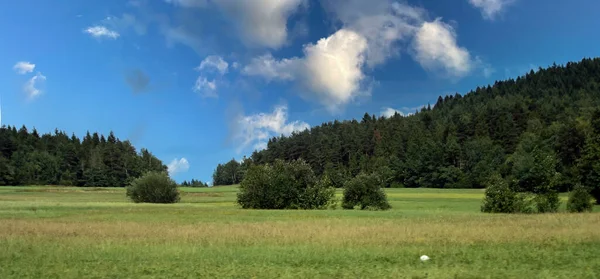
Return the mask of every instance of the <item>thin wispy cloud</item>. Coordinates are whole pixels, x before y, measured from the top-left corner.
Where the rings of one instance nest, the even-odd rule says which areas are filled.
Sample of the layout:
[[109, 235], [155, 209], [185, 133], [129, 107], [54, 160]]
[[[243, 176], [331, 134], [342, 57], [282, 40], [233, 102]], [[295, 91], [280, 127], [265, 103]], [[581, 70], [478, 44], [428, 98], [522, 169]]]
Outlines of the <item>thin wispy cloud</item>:
[[489, 20], [493, 20], [504, 10], [510, 5], [514, 3], [517, 0], [468, 0], [471, 5], [481, 10], [482, 15], [485, 19]]
[[42, 82], [46, 81], [47, 77], [38, 72], [35, 76], [31, 77], [25, 84], [23, 88], [24, 91], [27, 96], [30, 100], [37, 98], [42, 92], [38, 87]]
[[111, 30], [104, 26], [100, 26], [98, 25], [96, 26], [92, 26], [85, 29], [84, 32], [90, 35], [95, 38], [102, 38], [115, 39], [119, 37], [120, 35], [119, 33], [113, 30]]

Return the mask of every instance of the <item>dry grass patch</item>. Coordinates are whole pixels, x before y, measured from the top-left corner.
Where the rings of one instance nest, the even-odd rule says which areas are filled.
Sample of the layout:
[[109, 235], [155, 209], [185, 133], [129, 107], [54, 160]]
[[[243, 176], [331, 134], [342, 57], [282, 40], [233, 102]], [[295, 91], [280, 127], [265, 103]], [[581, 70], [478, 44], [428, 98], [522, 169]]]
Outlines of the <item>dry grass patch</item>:
[[335, 246], [352, 245], [374, 245], [378, 246], [397, 245], [412, 243], [444, 243], [469, 244], [488, 243], [492, 244], [516, 242], [542, 243], [561, 242], [583, 242], [600, 241], [600, 233], [597, 226], [600, 222], [600, 215], [596, 214], [549, 214], [530, 216], [503, 216], [494, 218], [480, 217], [471, 218], [459, 217], [450, 217], [422, 220], [415, 219], [387, 220], [323, 219], [314, 220], [244, 223], [211, 223], [207, 222], [191, 225], [182, 225], [166, 223], [159, 224], [132, 222], [61, 222], [50, 220], [3, 220], [0, 230], [0, 238], [30, 237], [52, 239], [78, 238], [91, 239], [110, 239], [114, 241], [135, 242], [185, 242], [211, 245], [222, 244], [249, 245], [268, 244], [284, 245], [297, 244], [310, 244]]

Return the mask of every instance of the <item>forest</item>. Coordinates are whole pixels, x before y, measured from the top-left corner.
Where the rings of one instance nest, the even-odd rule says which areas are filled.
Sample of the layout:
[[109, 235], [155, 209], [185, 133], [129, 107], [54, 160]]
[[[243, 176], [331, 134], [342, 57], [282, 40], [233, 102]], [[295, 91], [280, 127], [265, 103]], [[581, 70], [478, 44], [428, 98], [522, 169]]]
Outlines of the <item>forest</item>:
[[97, 133], [92, 134], [88, 132], [82, 140], [74, 135], [69, 137], [65, 132], [56, 130], [51, 134], [40, 135], [36, 129], [29, 130], [24, 126], [17, 130], [14, 126], [2, 126], [0, 130], [0, 185], [55, 185], [78, 186], [115, 187], [124, 187], [132, 180], [149, 171], [167, 171], [167, 167], [162, 162], [146, 149], [141, 149], [139, 153], [128, 140], [122, 141], [115, 137], [112, 132], [106, 137]]
[[458, 94], [439, 97], [434, 105], [428, 105], [411, 115], [405, 116], [399, 114], [386, 118], [365, 113], [362, 119], [328, 122], [291, 135], [271, 138], [265, 150], [257, 151], [239, 163], [234, 160], [217, 166], [213, 176], [215, 184], [235, 184], [242, 180], [247, 165], [272, 163], [277, 159], [292, 160], [301, 158], [309, 163], [318, 176], [326, 174], [338, 188], [348, 179], [362, 172], [379, 174], [385, 182], [385, 187], [468, 188], [484, 188], [486, 180], [494, 174], [499, 174], [514, 186], [525, 191], [534, 191], [543, 185], [565, 192], [580, 183], [596, 189], [600, 184], [600, 58], [586, 59], [580, 61], [531, 70], [528, 74], [474, 89], [463, 96]]

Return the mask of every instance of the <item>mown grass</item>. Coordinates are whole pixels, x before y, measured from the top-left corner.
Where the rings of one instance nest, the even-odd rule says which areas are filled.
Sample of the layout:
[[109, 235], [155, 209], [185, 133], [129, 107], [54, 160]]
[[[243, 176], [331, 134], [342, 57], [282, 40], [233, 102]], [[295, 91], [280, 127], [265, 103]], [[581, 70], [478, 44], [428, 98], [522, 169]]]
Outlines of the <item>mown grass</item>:
[[[28, 187], [0, 187], [0, 278], [598, 278], [600, 274], [600, 216], [597, 212], [588, 214], [494, 215], [479, 213], [479, 207], [484, 193], [480, 190], [393, 189], [386, 191], [393, 209], [387, 212], [332, 210], [315, 211], [243, 210], [235, 206], [236, 187], [182, 188], [182, 202], [172, 205], [134, 204], [127, 200], [123, 189], [111, 188]], [[432, 259], [422, 264], [418, 258], [425, 253]]]

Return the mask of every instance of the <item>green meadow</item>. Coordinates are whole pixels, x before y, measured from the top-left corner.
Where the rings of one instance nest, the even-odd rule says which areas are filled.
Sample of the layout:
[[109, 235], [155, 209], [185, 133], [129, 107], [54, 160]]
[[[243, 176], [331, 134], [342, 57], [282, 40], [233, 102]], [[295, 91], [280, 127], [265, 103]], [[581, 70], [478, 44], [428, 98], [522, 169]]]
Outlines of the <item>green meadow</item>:
[[[483, 190], [389, 189], [387, 195], [393, 208], [388, 211], [366, 211], [334, 209], [310, 211], [242, 210], [235, 203], [237, 187], [182, 188], [181, 203], [167, 205], [135, 204], [126, 199], [124, 188], [27, 187], [0, 187], [0, 278], [596, 278], [600, 277], [600, 207], [594, 208], [594, 213], [574, 214], [565, 213], [522, 215], [484, 214], [479, 212]], [[431, 259], [425, 263], [419, 260], [420, 255], [428, 255]], [[566, 196], [562, 196], [564, 212]]]

